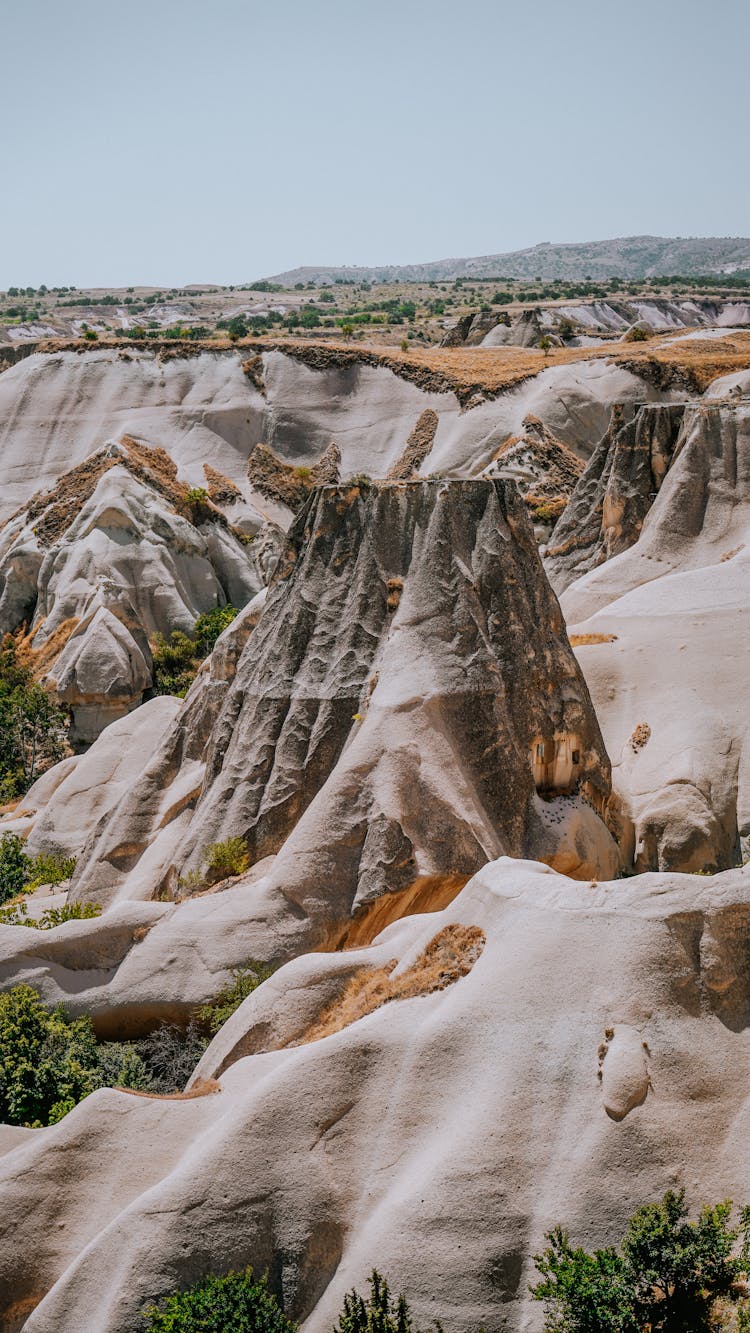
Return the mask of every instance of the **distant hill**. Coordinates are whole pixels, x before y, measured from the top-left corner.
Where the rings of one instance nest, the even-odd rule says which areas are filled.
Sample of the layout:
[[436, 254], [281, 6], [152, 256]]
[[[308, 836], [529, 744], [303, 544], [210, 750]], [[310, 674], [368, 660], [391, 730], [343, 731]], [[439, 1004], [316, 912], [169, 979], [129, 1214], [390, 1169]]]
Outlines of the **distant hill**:
[[266, 279], [289, 287], [298, 282], [332, 283], [338, 279], [375, 282], [394, 281], [443, 281], [458, 278], [568, 279], [573, 280], [618, 278], [636, 280], [665, 275], [685, 276], [715, 273], [730, 273], [750, 268], [750, 238], [669, 238], [638, 236], [582, 243], [556, 244], [545, 242], [523, 250], [471, 258], [456, 258], [411, 265], [374, 266], [305, 266]]

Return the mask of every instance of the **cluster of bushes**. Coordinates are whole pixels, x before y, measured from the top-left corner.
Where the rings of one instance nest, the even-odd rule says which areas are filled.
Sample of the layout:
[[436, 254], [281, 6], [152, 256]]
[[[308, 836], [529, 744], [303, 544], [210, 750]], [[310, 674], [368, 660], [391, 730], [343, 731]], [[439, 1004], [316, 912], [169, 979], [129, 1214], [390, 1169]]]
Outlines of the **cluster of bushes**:
[[25, 853], [23, 839], [11, 832], [5, 832], [0, 839], [0, 905], [25, 894], [30, 893], [42, 885], [54, 885], [69, 879], [73, 873], [76, 864], [75, 859], [43, 854], [32, 858]]
[[[555, 1333], [715, 1333], [722, 1329], [745, 1333], [750, 1329], [750, 1300], [745, 1293], [745, 1280], [750, 1264], [750, 1209], [743, 1209], [738, 1227], [730, 1226], [731, 1203], [703, 1208], [697, 1221], [689, 1221], [683, 1193], [668, 1192], [660, 1202], [643, 1206], [633, 1215], [620, 1248], [590, 1252], [571, 1248], [567, 1234], [559, 1228], [548, 1234], [549, 1247], [534, 1259], [542, 1280], [530, 1289], [533, 1296], [545, 1304], [545, 1331]], [[264, 1279], [256, 1280], [249, 1269], [221, 1277], [209, 1275], [187, 1291], [176, 1293], [144, 1311], [142, 1333], [282, 1333], [295, 1333]], [[355, 1289], [346, 1295], [333, 1333], [418, 1333], [405, 1297], [392, 1298], [387, 1283], [376, 1270], [371, 1274], [369, 1295], [362, 1297]]]
[[745, 1296], [743, 1279], [750, 1268], [750, 1207], [741, 1210], [738, 1227], [731, 1226], [731, 1202], [704, 1207], [696, 1221], [689, 1220], [683, 1192], [668, 1191], [660, 1202], [641, 1206], [630, 1220], [621, 1246], [592, 1251], [571, 1247], [568, 1233], [559, 1227], [547, 1234], [548, 1246], [534, 1261], [541, 1280], [530, 1289], [534, 1298], [545, 1303], [545, 1329], [550, 1333], [702, 1333], [731, 1325], [739, 1333], [750, 1331], [750, 1300]]
[[[296, 1333], [297, 1326], [286, 1317], [280, 1304], [268, 1288], [266, 1277], [256, 1278], [250, 1267], [241, 1272], [231, 1272], [224, 1276], [208, 1275], [187, 1290], [170, 1295], [157, 1305], [150, 1306], [144, 1313], [141, 1325], [142, 1333], [289, 1333]], [[406, 1299], [401, 1295], [395, 1300], [391, 1297], [387, 1283], [375, 1269], [371, 1275], [369, 1295], [362, 1297], [355, 1289], [346, 1296], [334, 1333], [417, 1333]]]
[[19, 659], [16, 641], [7, 635], [0, 646], [0, 804], [8, 802], [23, 794], [43, 771], [64, 756], [67, 720], [65, 713], [33, 678], [30, 668]]
[[98, 904], [76, 902], [66, 903], [59, 907], [46, 908], [38, 917], [29, 916], [27, 904], [22, 901], [0, 909], [0, 925], [23, 926], [42, 930], [51, 929], [72, 920], [92, 919], [101, 915], [101, 908]]
[[61, 1005], [51, 1010], [43, 1004], [36, 991], [25, 985], [18, 985], [0, 996], [0, 1122], [36, 1127], [56, 1123], [79, 1101], [99, 1087], [124, 1083], [138, 1088], [144, 1083], [143, 1065], [133, 1047], [112, 1043], [97, 1044], [89, 1018], [70, 1019]]
[[[193, 681], [203, 660], [210, 654], [219, 636], [238, 614], [238, 609], [229, 603], [202, 614], [196, 619], [192, 637], [179, 630], [172, 632], [168, 639], [160, 633], [156, 635], [152, 646], [153, 662], [153, 693], [157, 695], [170, 695], [184, 697]], [[207, 493], [200, 488], [196, 488], [188, 494], [188, 504], [197, 504], [208, 498]]]
[[[182, 1090], [213, 1036], [249, 994], [271, 975], [272, 969], [257, 963], [233, 973], [233, 980], [183, 1028], [163, 1023], [147, 1036], [128, 1042], [98, 1042], [89, 1017], [71, 1018], [62, 1004], [50, 1009], [32, 987], [21, 984], [0, 995], [0, 1122], [34, 1127], [54, 1124], [86, 1096], [101, 1087], [117, 1086], [160, 1095]], [[95, 911], [80, 911], [82, 916], [96, 915]]]

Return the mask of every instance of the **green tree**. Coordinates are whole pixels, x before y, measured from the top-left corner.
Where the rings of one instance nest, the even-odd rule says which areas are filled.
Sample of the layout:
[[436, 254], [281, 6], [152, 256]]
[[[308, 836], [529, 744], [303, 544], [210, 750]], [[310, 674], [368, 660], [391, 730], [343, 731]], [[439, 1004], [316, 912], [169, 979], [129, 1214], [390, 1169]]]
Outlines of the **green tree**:
[[532, 1296], [546, 1304], [545, 1329], [552, 1333], [706, 1333], [712, 1326], [712, 1310], [717, 1298], [726, 1297], [750, 1262], [750, 1208], [742, 1209], [738, 1227], [730, 1226], [731, 1202], [703, 1208], [697, 1220], [690, 1222], [683, 1192], [668, 1191], [660, 1202], [643, 1205], [631, 1219], [619, 1250], [611, 1248], [589, 1252], [571, 1247], [567, 1233], [559, 1227], [548, 1233], [546, 1250], [533, 1258], [542, 1281], [530, 1288]]
[[[734, 1282], [750, 1260], [750, 1209], [743, 1209], [738, 1228], [730, 1227], [731, 1203], [727, 1201], [702, 1208], [697, 1221], [690, 1221], [683, 1190], [678, 1193], [668, 1190], [661, 1202], [644, 1205], [632, 1217], [622, 1244], [622, 1253], [629, 1272], [634, 1302], [641, 1326], [648, 1325], [653, 1333], [698, 1333], [710, 1327], [711, 1306], [716, 1298], [729, 1293]], [[739, 1254], [734, 1256], [737, 1240], [741, 1241]]]
[[19, 661], [15, 641], [8, 635], [0, 648], [0, 801], [10, 800], [26, 791], [44, 770], [63, 756], [65, 749], [66, 715], [41, 686], [33, 680], [31, 670]]
[[391, 1296], [387, 1281], [374, 1269], [370, 1278], [370, 1294], [365, 1299], [354, 1289], [345, 1296], [343, 1306], [334, 1333], [416, 1333], [407, 1301], [402, 1294], [395, 1301]]
[[5, 832], [0, 840], [0, 903], [3, 903], [23, 893], [31, 876], [32, 861], [25, 852], [22, 838], [11, 832]]
[[204, 657], [211, 652], [219, 636], [236, 617], [239, 610], [230, 604], [218, 606], [209, 611], [198, 616], [194, 628], [195, 645], [198, 652]]
[[[44, 1005], [36, 991], [27, 985], [17, 985], [0, 996], [0, 1122], [20, 1125], [48, 1125], [56, 1122], [84, 1097], [107, 1082], [101, 1063], [101, 1054], [89, 1018], [70, 1019], [61, 1005], [51, 1010]], [[115, 1061], [116, 1082], [142, 1077], [142, 1067], [133, 1049], [123, 1051]]]
[[152, 1305], [145, 1310], [141, 1327], [144, 1333], [231, 1333], [280, 1333], [295, 1333], [296, 1326], [287, 1319], [273, 1294], [269, 1291], [264, 1277], [256, 1279], [250, 1267], [243, 1272], [231, 1272], [225, 1276], [208, 1275], [186, 1291], [170, 1295], [157, 1306]]

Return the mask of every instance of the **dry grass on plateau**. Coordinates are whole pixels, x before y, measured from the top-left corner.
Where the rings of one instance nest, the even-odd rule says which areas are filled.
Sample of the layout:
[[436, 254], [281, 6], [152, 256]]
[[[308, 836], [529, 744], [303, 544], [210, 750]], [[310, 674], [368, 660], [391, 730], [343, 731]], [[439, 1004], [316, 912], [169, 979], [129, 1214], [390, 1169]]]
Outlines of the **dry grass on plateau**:
[[609, 633], [588, 633], [584, 634], [574, 634], [569, 636], [569, 641], [572, 648], [578, 647], [613, 642], [617, 640], [617, 635]]
[[598, 347], [576, 348], [554, 347], [545, 352], [535, 348], [503, 347], [411, 348], [407, 351], [375, 343], [349, 343], [344, 341], [289, 338], [252, 339], [252, 345], [257, 352], [274, 348], [286, 352], [315, 368], [357, 363], [387, 366], [398, 375], [435, 391], [454, 391], [465, 406], [478, 397], [493, 397], [552, 366], [602, 359], [612, 360], [662, 388], [681, 387], [690, 392], [702, 392], [716, 377], [750, 367], [750, 332], [743, 331], [721, 338], [686, 341], [651, 339], [643, 343], [626, 343], [610, 339]]
[[350, 979], [341, 996], [321, 1013], [313, 1025], [290, 1045], [299, 1045], [317, 1041], [339, 1031], [391, 1001], [427, 995], [444, 989], [469, 973], [481, 954], [485, 943], [485, 933], [478, 927], [455, 923], [445, 927], [436, 934], [423, 952], [407, 970], [394, 977], [395, 960], [381, 967], [363, 969]]

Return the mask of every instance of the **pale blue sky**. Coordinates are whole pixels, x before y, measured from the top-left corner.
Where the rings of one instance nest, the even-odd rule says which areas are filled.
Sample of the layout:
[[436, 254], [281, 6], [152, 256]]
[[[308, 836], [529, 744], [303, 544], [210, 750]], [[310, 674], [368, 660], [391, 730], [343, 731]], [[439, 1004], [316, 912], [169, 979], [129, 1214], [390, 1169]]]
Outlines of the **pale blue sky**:
[[543, 241], [586, 240], [626, 234], [747, 235], [750, 231], [750, 179], [747, 142], [750, 0], [351, 0], [0, 0], [2, 131], [0, 138], [0, 285], [239, 282], [301, 264], [410, 262], [507, 250]]

